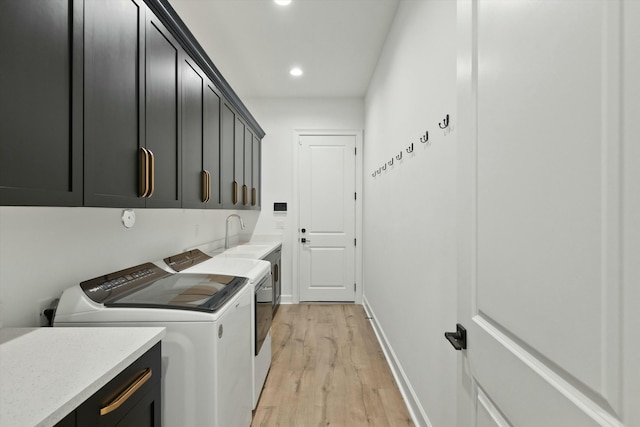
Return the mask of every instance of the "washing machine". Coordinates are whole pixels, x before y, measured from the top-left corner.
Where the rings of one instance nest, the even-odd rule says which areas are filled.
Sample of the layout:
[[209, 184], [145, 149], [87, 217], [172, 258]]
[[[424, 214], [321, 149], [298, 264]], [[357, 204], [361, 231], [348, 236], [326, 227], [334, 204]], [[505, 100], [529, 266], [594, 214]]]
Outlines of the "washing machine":
[[199, 274], [186, 273], [174, 274], [167, 271], [167, 266], [147, 263], [86, 281], [65, 290], [61, 297], [54, 316], [54, 326], [164, 326], [167, 332], [162, 342], [162, 420], [164, 426], [209, 426], [222, 427], [249, 426], [252, 418], [252, 346], [251, 325], [254, 289], [246, 277], [217, 273]]
[[214, 273], [247, 277], [253, 289], [253, 298], [251, 310], [252, 397], [252, 406], [255, 410], [271, 364], [271, 327], [273, 311], [273, 282], [271, 272], [271, 264], [267, 261], [242, 258], [220, 257], [212, 257], [197, 249], [193, 249], [164, 259], [168, 271], [183, 274], [209, 274]]

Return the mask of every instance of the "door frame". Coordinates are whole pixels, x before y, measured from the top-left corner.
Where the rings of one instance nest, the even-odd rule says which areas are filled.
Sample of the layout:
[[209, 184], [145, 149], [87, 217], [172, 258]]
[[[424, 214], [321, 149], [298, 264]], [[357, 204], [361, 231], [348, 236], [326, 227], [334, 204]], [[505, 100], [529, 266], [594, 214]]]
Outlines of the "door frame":
[[357, 243], [355, 247], [355, 279], [356, 285], [355, 304], [362, 304], [363, 294], [363, 262], [362, 208], [363, 190], [362, 170], [363, 148], [363, 129], [294, 129], [293, 136], [293, 194], [292, 209], [294, 218], [295, 230], [292, 230], [290, 242], [292, 246], [292, 288], [291, 303], [296, 304], [300, 303], [300, 246], [298, 241], [300, 226], [299, 194], [300, 188], [298, 180], [299, 172], [300, 137], [315, 135], [330, 136], [343, 135], [354, 136], [356, 140], [355, 169], [355, 185], [357, 196], [355, 210], [355, 237]]

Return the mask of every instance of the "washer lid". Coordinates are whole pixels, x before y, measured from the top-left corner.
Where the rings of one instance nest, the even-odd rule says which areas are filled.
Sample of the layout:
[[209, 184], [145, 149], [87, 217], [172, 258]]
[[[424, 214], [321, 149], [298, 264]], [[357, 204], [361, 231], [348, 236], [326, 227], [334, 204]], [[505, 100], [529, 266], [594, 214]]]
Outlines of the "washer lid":
[[120, 271], [95, 278], [81, 283], [81, 288], [89, 298], [108, 307], [122, 307], [163, 308], [214, 312], [218, 309], [247, 283], [248, 279], [231, 275], [213, 274], [183, 274], [177, 275], [166, 272], [154, 264], [147, 263]]
[[162, 308], [214, 312], [220, 308], [249, 281], [245, 278], [225, 275], [185, 274], [179, 274], [166, 277], [134, 292], [105, 301], [104, 305], [108, 307]]

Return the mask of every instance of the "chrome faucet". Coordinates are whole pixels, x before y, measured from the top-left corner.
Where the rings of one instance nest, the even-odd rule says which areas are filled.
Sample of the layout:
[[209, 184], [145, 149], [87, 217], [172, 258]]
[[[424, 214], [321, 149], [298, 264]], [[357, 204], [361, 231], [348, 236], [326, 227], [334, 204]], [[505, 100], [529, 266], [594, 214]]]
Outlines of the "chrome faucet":
[[227, 249], [229, 248], [229, 220], [233, 217], [235, 217], [239, 219], [241, 229], [244, 229], [245, 227], [244, 223], [242, 219], [239, 215], [235, 214], [230, 214], [226, 219], [226, 225], [225, 240], [225, 244], [224, 248]]

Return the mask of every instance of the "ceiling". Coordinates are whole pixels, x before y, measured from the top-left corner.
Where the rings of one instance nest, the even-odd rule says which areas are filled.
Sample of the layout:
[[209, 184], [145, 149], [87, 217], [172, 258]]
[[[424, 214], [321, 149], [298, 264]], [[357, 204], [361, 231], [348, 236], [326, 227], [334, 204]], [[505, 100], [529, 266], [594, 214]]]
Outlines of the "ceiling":
[[[186, 24], [224, 77], [241, 98], [258, 97], [360, 97], [364, 96], [397, 8], [398, 0], [293, 0], [289, 6], [279, 6], [271, 0], [168, 0]], [[292, 77], [288, 71], [294, 66], [300, 67], [304, 73], [301, 77]]]

